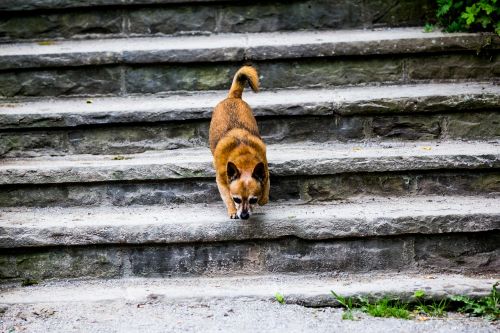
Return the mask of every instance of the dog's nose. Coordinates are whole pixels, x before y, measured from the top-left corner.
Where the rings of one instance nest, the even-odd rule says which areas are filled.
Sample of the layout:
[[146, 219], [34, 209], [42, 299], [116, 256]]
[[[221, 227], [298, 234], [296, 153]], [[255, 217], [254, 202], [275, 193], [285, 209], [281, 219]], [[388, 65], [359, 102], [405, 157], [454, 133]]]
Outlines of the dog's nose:
[[240, 214], [240, 218], [245, 220], [249, 218], [250, 216], [251, 215], [247, 212], [243, 212]]

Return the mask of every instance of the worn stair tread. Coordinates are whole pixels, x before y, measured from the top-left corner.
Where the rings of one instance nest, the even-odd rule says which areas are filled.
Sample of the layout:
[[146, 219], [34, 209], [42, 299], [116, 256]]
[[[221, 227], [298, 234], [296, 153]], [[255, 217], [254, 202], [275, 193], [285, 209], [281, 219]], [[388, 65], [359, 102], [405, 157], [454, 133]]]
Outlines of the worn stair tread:
[[3, 0], [0, 4], [0, 10], [5, 11], [26, 11], [42, 9], [53, 9], [78, 8], [107, 6], [128, 5], [173, 4], [203, 2], [216, 2], [221, 0], [89, 0], [57, 0], [53, 1], [29, 0]]
[[156, 206], [40, 208], [29, 208], [15, 207], [2, 209], [0, 216], [0, 248], [42, 247], [47, 246], [71, 246], [105, 244], [167, 244], [273, 239], [292, 236], [308, 240], [318, 240], [343, 238], [386, 236], [416, 234], [433, 234], [500, 230], [500, 206], [496, 197], [463, 196], [421, 196], [393, 198], [367, 198], [354, 201], [308, 204], [290, 202], [274, 203], [257, 210], [250, 220], [229, 220], [222, 204], [207, 204], [167, 206]]
[[44, 282], [35, 286], [26, 287], [0, 286], [0, 304], [13, 304], [88, 303], [119, 300], [138, 303], [150, 301], [189, 300], [205, 301], [211, 299], [241, 299], [274, 301], [276, 292], [282, 293], [287, 304], [298, 304], [306, 306], [340, 306], [331, 294], [331, 290], [344, 297], [368, 297], [379, 298], [390, 295], [405, 301], [414, 301], [413, 295], [416, 290], [425, 290], [426, 298], [437, 300], [456, 295], [467, 295], [473, 298], [488, 295], [499, 276], [467, 276], [455, 274], [383, 273], [371, 273], [369, 274], [343, 274], [335, 276], [305, 275], [278, 275], [221, 277], [215, 278], [200, 277], [196, 278], [170, 278], [166, 279], [148, 278], [127, 278], [123, 279]]
[[[294, 144], [274, 144], [267, 147], [267, 155], [272, 176], [323, 175], [330, 175], [349, 172], [387, 172], [417, 170], [496, 168], [500, 166], [500, 140], [486, 141], [403, 142], [315, 143], [306, 142]], [[212, 157], [208, 148], [187, 148], [183, 149], [150, 152], [126, 155], [74, 155], [46, 157], [4, 159], [0, 164], [0, 185], [15, 184], [42, 184], [139, 180], [159, 180], [214, 177]]]
[[435, 52], [465, 50], [475, 50], [484, 46], [487, 37], [491, 48], [498, 49], [500, 38], [494, 34], [426, 32], [421, 27], [368, 30], [347, 30], [272, 32], [232, 34], [217, 34], [205, 36], [143, 37], [56, 41], [48, 43], [13, 43], [4, 45], [0, 50], [0, 70], [54, 66], [73, 66], [124, 63], [177, 62], [182, 63], [211, 61], [238, 61], [357, 55]]
[[[390, 114], [451, 111], [455, 112], [494, 109], [500, 107], [500, 85], [485, 82], [455, 83], [395, 85], [322, 89], [291, 89], [272, 91], [265, 91], [255, 94], [248, 92], [243, 97], [251, 106], [256, 116], [284, 116], [317, 115], [322, 116], [368, 114]], [[26, 100], [15, 102], [0, 102], [0, 129], [68, 127], [103, 124], [193, 120], [210, 118], [214, 106], [227, 96], [227, 91], [204, 92], [163, 95], [116, 97], [45, 99]]]

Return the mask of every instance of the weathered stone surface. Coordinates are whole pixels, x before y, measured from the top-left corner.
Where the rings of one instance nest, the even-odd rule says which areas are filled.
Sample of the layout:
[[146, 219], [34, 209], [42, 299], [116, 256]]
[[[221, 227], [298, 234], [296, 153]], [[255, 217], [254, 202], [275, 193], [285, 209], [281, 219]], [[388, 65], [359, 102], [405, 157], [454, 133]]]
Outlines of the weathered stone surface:
[[0, 14], [0, 39], [5, 41], [23, 39], [69, 38], [96, 34], [103, 35], [113, 34], [116, 35], [122, 33], [123, 20], [122, 13], [118, 10], [114, 9], [108, 10], [105, 9], [85, 10], [80, 9], [72, 12], [54, 13], [26, 12], [21, 15], [9, 13]]
[[[434, 235], [427, 238], [415, 238], [415, 262], [418, 267], [433, 270], [445, 267], [450, 271], [458, 272], [463, 271], [461, 267], [469, 267], [477, 271], [498, 273], [500, 265], [500, 249], [498, 245], [500, 242], [500, 233], [498, 230], [494, 232], [471, 234], [449, 235], [440, 236]], [[465, 245], [468, 250], [463, 250]]]
[[[4, 72], [1, 78], [0, 97], [43, 96], [75, 95], [144, 94], [185, 91], [227, 90], [239, 65], [235, 63], [211, 63], [199, 62], [180, 66], [173, 64], [135, 65], [125, 66], [122, 74], [120, 68], [106, 66], [39, 70], [33, 69], [20, 72]], [[433, 63], [428, 66], [425, 63], [427, 58], [413, 58], [406, 60], [400, 56], [385, 57], [381, 56], [327, 58], [276, 60], [263, 61], [254, 63], [261, 74], [261, 85], [264, 90], [284, 88], [322, 88], [334, 86], [382, 83], [391, 84], [420, 81], [459, 79], [484, 80], [498, 77], [496, 62], [489, 62], [482, 59], [478, 60], [477, 56], [459, 55], [460, 59], [455, 62], [453, 55], [438, 58], [432, 57]], [[373, 108], [389, 110], [394, 106], [389, 99], [379, 97], [379, 104]], [[96, 59], [104, 58], [113, 61], [114, 56], [99, 52]], [[450, 107], [452, 102], [467, 104], [464, 100], [455, 101], [452, 97], [448, 102]], [[411, 104], [401, 105], [406, 109], [419, 108]], [[405, 73], [403, 62], [408, 61], [408, 73]], [[64, 63], [73, 61], [69, 58], [60, 61]], [[420, 102], [419, 97], [412, 102]], [[484, 100], [480, 100], [475, 104], [480, 104]], [[85, 59], [84, 63], [93, 60]], [[467, 71], [461, 70], [468, 67]], [[431, 103], [428, 108], [433, 108]]]
[[[55, 9], [79, 7], [106, 6], [113, 5], [127, 5], [166, 4], [185, 3], [187, 0], [3, 0], [0, 6], [0, 10], [7, 11], [17, 11], [43, 9]], [[214, 2], [220, 0], [190, 0], [188, 1], [193, 3], [197, 2]]]
[[[184, 3], [186, 1], [85, 1], [64, 2], [41, 1], [34, 3], [22, 3], [6, 0], [8, 4], [0, 3], [0, 10], [59, 9], [55, 11], [31, 12], [5, 13], [4, 25], [0, 24], [0, 31], [6, 39], [56, 38], [61, 37], [67, 38], [97, 34], [106, 36], [121, 35], [143, 35], [191, 33], [250, 32], [266, 32], [296, 30], [316, 30], [421, 25], [428, 21], [429, 0], [407, 1], [400, 1], [396, 3], [388, 3], [384, 1], [310, 1], [275, 1], [271, 3], [261, 2], [226, 1], [213, 4], [208, 1], [191, 1]], [[136, 6], [124, 6], [119, 9], [93, 8], [93, 6], [120, 5], [134, 4]], [[141, 4], [159, 4], [163, 6], [137, 6]]]
[[393, 199], [377, 198], [344, 203], [305, 205], [301, 204], [271, 204], [251, 218], [250, 223], [244, 220], [230, 221], [222, 205], [206, 205], [156, 206], [100, 207], [92, 209], [75, 207], [69, 208], [9, 208], [4, 210], [0, 219], [0, 248], [10, 248], [112, 244], [168, 244], [266, 239], [277, 239], [287, 236], [308, 240], [320, 240], [355, 237], [372, 237], [417, 234], [492, 231], [500, 229], [500, 209], [496, 203], [497, 198], [473, 197], [425, 197], [420, 196]]
[[[0, 254], [0, 279], [4, 281], [17, 280], [29, 277], [39, 280], [51, 278], [102, 277], [113, 278], [127, 276], [152, 277], [191, 276], [217, 276], [230, 274], [281, 273], [361, 272], [390, 271], [410, 271], [416, 267], [423, 268], [428, 272], [444, 272], [448, 271], [466, 273], [498, 272], [498, 244], [500, 232], [496, 231], [483, 233], [427, 236], [405, 236], [375, 239], [360, 239], [321, 241], [314, 242], [288, 238], [276, 241], [226, 242], [169, 245], [131, 246], [81, 247], [46, 249], [36, 249], [23, 253], [3, 249]], [[453, 244], [460, 244], [460, 251], [454, 250], [458, 247]], [[434, 249], [437, 254], [426, 252]]]
[[[451, 172], [436, 172], [349, 173], [336, 175], [287, 177], [273, 177], [271, 184], [271, 202], [281, 202], [285, 200], [299, 200], [303, 202], [341, 200], [375, 196], [452, 195], [500, 195], [500, 176], [498, 171], [476, 171], [474, 173], [458, 170]], [[62, 184], [38, 186], [25, 185], [3, 186], [0, 192], [0, 207], [22, 206], [27, 207], [51, 207], [92, 206], [109, 205], [123, 207], [133, 205], [162, 205], [208, 203], [222, 202], [214, 179], [184, 179], [176, 181], [163, 181], [132, 183], [117, 182], [101, 184]]]
[[42, 67], [96, 65], [123, 63], [135, 64], [158, 63], [224, 62], [231, 61], [241, 62], [286, 59], [371, 55], [430, 53], [434, 52], [475, 51], [487, 44], [489, 49], [493, 50], [500, 48], [500, 37], [490, 34], [485, 35], [464, 33], [446, 34], [439, 32], [423, 33], [420, 28], [397, 28], [399, 29], [368, 31], [364, 30], [320, 31], [301, 31], [274, 33], [221, 34], [205, 36], [149, 37], [139, 38], [59, 41], [50, 43], [18, 43], [8, 44], [0, 50], [0, 69], [8, 69]]
[[361, 84], [369, 82], [391, 82], [395, 83], [402, 82], [403, 76], [402, 60], [397, 58], [372, 58], [354, 59], [340, 58], [338, 59], [324, 59], [304, 60], [288, 62], [261, 62], [258, 66], [261, 77], [262, 87], [270, 89], [279, 88], [302, 87], [322, 87], [355, 84]]
[[[316, 144], [312, 143], [268, 145], [268, 159], [271, 172], [274, 176], [327, 175], [355, 172], [374, 172], [447, 169], [479, 169], [498, 168], [500, 164], [500, 153], [499, 144], [495, 142], [445, 142], [441, 143], [423, 142], [395, 142], [387, 145], [369, 142], [364, 145], [348, 144]], [[159, 180], [214, 177], [212, 158], [207, 148], [191, 148], [124, 156], [118, 158], [108, 155], [73, 155], [62, 157], [53, 157], [22, 159], [6, 159], [0, 166], [0, 181], [1, 185], [93, 182], [135, 180]]]
[[[187, 34], [212, 33], [217, 31], [216, 27], [218, 11], [217, 5], [198, 5], [194, 6], [185, 5], [165, 7], [149, 7], [132, 10], [125, 10], [124, 17], [127, 23], [127, 30], [123, 32], [132, 35], [147, 35], [164, 34], [169, 35], [186, 33]], [[230, 3], [225, 6], [231, 7]]]
[[276, 1], [271, 3], [245, 4], [238, 6], [219, 6], [217, 12], [217, 19], [216, 32], [252, 32], [275, 31], [298, 30], [306, 29], [310, 30], [323, 29], [343, 29], [359, 27], [363, 26], [362, 16], [363, 6], [361, 1], [349, 1], [345, 0], [337, 1], [319, 0], [321, 1], [292, 1], [282, 2]]
[[[426, 274], [411, 272], [400, 273], [388, 272], [350, 275], [345, 273], [338, 276], [327, 274], [318, 275], [312, 274], [296, 275], [292, 274], [254, 275], [247, 276], [174, 278], [166, 279], [142, 278], [104, 280], [94, 279], [90, 280], [54, 281], [46, 283], [42, 282], [29, 288], [6, 284], [1, 285], [0, 303], [5, 304], [29, 304], [46, 303], [49, 297], [53, 306], [58, 303], [66, 306], [77, 301], [79, 304], [89, 302], [95, 312], [95, 302], [110, 302], [120, 300], [139, 304], [149, 300], [153, 294], [158, 301], [171, 301], [176, 306], [180, 303], [191, 300], [195, 302], [222, 299], [232, 304], [238, 299], [251, 300], [275, 301], [274, 296], [277, 290], [286, 295], [285, 300], [287, 304], [297, 304], [305, 306], [339, 306], [338, 302], [331, 294], [330, 289], [345, 297], [364, 297], [369, 296], [376, 299], [391, 295], [403, 301], [414, 301], [414, 292], [425, 287], [426, 299], [439, 300], [456, 295], [466, 295], [472, 298], [485, 296], [490, 293], [492, 285], [496, 282], [493, 277], [483, 276], [468, 276], [457, 274], [432, 274], [432, 279]], [[124, 294], [124, 290], [130, 291]]]
[[500, 137], [500, 113], [496, 112], [482, 112], [480, 113], [464, 113], [447, 115], [446, 120], [446, 134], [448, 138], [456, 139], [460, 138], [461, 139], [467, 138], [468, 139], [487, 139]]
[[30, 71], [4, 72], [0, 76], [0, 97], [29, 96], [51, 96], [74, 95], [96, 95], [118, 94], [121, 88], [120, 75], [120, 70], [116, 67], [83, 67], [76, 69], [62, 69]]
[[441, 125], [441, 116], [430, 115], [420, 116], [410, 115], [412, 116], [374, 117], [371, 122], [371, 131], [373, 136], [379, 138], [390, 138], [408, 140], [430, 140], [439, 138], [442, 132]]
[[109, 204], [115, 206], [142, 205], [164, 205], [194, 203], [211, 203], [220, 201], [220, 196], [214, 179], [197, 179], [196, 180], [164, 181], [133, 183], [119, 183], [84, 185], [72, 184], [56, 186], [29, 186], [3, 187], [0, 193], [0, 207], [19, 206], [34, 206], [38, 207], [55, 206], [92, 206]]
[[[306, 116], [330, 116], [334, 118], [340, 137], [349, 137], [351, 131], [357, 138], [359, 125], [355, 117], [347, 123], [342, 119], [334, 116], [368, 115], [366, 116], [429, 113], [460, 112], [474, 112], [499, 109], [500, 103], [500, 87], [494, 84], [480, 83], [442, 83], [436, 84], [401, 85], [393, 86], [389, 85], [377, 86], [322, 89], [292, 89], [273, 91], [265, 91], [254, 94], [246, 90], [243, 97], [252, 108], [255, 115], [259, 117], [271, 117], [278, 121], [279, 117]], [[147, 123], [210, 119], [213, 107], [228, 95], [226, 90], [211, 92], [181, 93], [163, 96], [149, 96], [53, 99], [30, 100], [0, 103], [0, 128], [4, 129], [58, 127], [73, 127], [83, 125], [108, 125], [119, 123]], [[267, 130], [265, 124], [261, 130]], [[450, 121], [455, 118], [451, 115]]]
[[126, 69], [125, 78], [126, 89], [128, 93], [140, 93], [145, 94], [172, 91], [207, 90], [228, 90], [232, 79], [232, 75], [238, 70], [238, 65], [234, 64], [229, 65], [225, 64], [196, 64], [187, 66], [166, 65], [162, 65], [135, 67], [130, 67]]
[[[174, 122], [163, 124], [158, 124], [96, 127], [79, 129], [77, 128], [53, 130], [31, 131], [3, 131], [0, 135], [0, 154], [4, 157], [23, 157], [49, 155], [84, 154], [131, 154], [154, 150], [175, 149], [193, 147], [208, 147], [208, 136], [209, 120], [197, 121]], [[363, 129], [363, 118], [357, 117], [339, 117], [330, 118], [320, 117], [288, 117], [284, 119], [265, 118], [258, 120], [261, 136], [267, 144], [300, 142], [306, 140], [321, 142], [338, 140], [343, 141], [354, 139], [364, 138]]]
[[408, 76], [409, 80], [444, 80], [459, 79], [488, 80], [500, 77], [500, 58], [497, 53], [479, 56], [474, 53], [468, 54], [441, 55], [427, 56], [423, 56], [411, 58], [408, 62]]
[[83, 277], [106, 278], [118, 277], [122, 275], [122, 269], [120, 265], [123, 259], [119, 249], [110, 250], [70, 247], [58, 248], [34, 252], [20, 250], [20, 249], [9, 250], [3, 249], [0, 253], [0, 279], [3, 280], [31, 278], [36, 280], [51, 279], [76, 278]]
[[416, 1], [410, 0], [397, 1], [375, 0], [370, 0], [368, 1], [363, 1], [364, 6], [363, 19], [364, 23], [367, 27], [388, 26], [409, 26], [422, 25], [428, 22], [430, 18], [435, 18], [435, 4], [433, 1], [427, 0]]
[[[402, 65], [402, 59], [384, 59], [378, 58], [353, 60], [349, 59], [320, 59], [311, 60], [289, 61], [270, 61], [256, 64], [261, 76], [261, 88], [266, 89], [308, 87], [323, 87], [372, 82], [402, 82], [403, 78]], [[236, 64], [229, 66], [225, 64], [194, 64], [187, 66], [180, 67], [173, 65], [161, 65], [134, 67], [128, 68], [126, 72], [126, 88], [128, 93], [158, 93], [170, 91], [199, 90], [227, 90], [234, 74], [238, 68]]]

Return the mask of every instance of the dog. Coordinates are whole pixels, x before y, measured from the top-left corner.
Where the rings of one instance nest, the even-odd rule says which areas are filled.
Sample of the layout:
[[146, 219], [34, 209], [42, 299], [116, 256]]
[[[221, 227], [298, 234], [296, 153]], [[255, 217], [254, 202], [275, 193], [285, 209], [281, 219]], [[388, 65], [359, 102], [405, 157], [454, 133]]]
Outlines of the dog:
[[264, 205], [268, 203], [270, 183], [266, 151], [266, 147], [260, 136], [255, 118], [249, 105], [242, 100], [242, 93], [247, 82], [255, 93], [259, 90], [259, 80], [257, 72], [253, 66], [243, 66], [236, 72], [229, 91], [228, 97], [217, 104], [212, 115], [209, 132], [209, 143], [213, 158], [213, 163], [216, 173], [216, 182], [221, 196], [226, 206], [228, 215], [232, 219], [248, 219], [252, 213], [253, 208], [255, 204]]

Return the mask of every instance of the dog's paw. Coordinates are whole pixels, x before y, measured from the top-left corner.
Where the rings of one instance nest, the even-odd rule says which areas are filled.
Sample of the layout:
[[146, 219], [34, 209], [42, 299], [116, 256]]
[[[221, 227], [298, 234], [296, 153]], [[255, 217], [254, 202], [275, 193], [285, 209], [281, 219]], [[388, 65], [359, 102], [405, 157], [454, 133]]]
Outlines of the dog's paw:
[[239, 219], [238, 215], [236, 214], [238, 213], [230, 213], [229, 215], [230, 219]]

